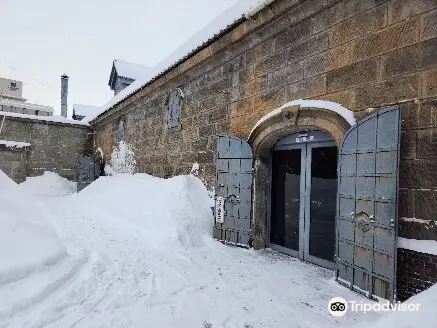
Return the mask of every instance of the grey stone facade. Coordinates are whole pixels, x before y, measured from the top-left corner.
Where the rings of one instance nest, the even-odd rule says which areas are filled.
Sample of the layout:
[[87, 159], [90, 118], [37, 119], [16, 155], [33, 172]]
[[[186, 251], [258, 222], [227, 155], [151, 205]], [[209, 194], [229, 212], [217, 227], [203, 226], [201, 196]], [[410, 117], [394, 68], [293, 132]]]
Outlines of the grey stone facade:
[[[137, 92], [112, 108], [94, 121], [96, 146], [102, 149], [108, 162], [116, 141], [116, 133], [119, 121], [124, 119], [126, 141], [133, 147], [138, 165], [138, 171], [164, 177], [188, 172], [193, 162], [198, 162], [208, 182], [213, 185], [215, 178], [214, 156], [218, 133], [228, 133], [246, 140], [256, 122], [267, 113], [289, 101], [300, 99], [316, 99], [333, 101], [353, 111], [356, 118], [360, 119], [384, 106], [400, 104], [402, 112], [402, 127], [399, 195], [399, 216], [435, 221], [437, 180], [435, 171], [437, 92], [437, 31], [434, 27], [437, 23], [437, 2], [432, 0], [405, 1], [401, 0], [276, 0], [253, 17], [241, 23], [147, 84]], [[399, 295], [410, 295], [419, 291], [437, 276], [436, 269], [420, 277], [423, 283], [411, 285], [402, 282], [406, 270], [412, 275], [421, 269], [410, 258], [399, 256], [399, 265], [404, 273], [398, 280]], [[174, 88], [182, 88], [184, 96], [181, 112], [181, 129], [175, 132], [167, 128], [168, 98]], [[416, 222], [400, 220], [399, 233], [402, 238], [437, 240], [437, 235]], [[340, 130], [316, 113], [307, 113], [303, 126], [314, 126], [331, 133], [338, 142], [342, 137]], [[264, 225], [253, 225], [254, 244], [263, 248], [265, 234]], [[259, 171], [255, 178], [254, 190], [262, 190], [266, 173], [260, 161], [255, 161]], [[264, 211], [260, 205], [254, 211]]]
[[25, 180], [27, 176], [36, 176], [40, 175], [45, 171], [51, 171], [71, 180], [77, 180], [78, 170], [79, 156], [83, 154], [88, 154], [92, 153], [92, 132], [91, 128], [83, 125], [78, 125], [15, 117], [6, 117], [0, 136], [0, 140], [16, 141], [29, 143], [30, 147], [20, 148], [16, 148], [0, 146], [0, 168], [16, 182], [21, 182]]

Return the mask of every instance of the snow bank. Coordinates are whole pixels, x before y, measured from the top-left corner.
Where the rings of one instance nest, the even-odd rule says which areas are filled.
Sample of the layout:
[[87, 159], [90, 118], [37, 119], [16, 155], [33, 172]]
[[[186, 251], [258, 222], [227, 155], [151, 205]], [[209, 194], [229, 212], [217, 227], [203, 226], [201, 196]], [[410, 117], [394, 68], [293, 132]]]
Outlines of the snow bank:
[[29, 195], [44, 197], [49, 196], [49, 197], [64, 196], [71, 195], [77, 191], [77, 186], [76, 182], [73, 182], [61, 177], [56, 173], [46, 171], [42, 176], [34, 177], [28, 177], [25, 182], [21, 183], [18, 187], [21, 191]]
[[169, 179], [162, 179], [143, 174], [120, 174], [120, 175], [101, 177], [92, 184], [73, 197], [86, 212], [90, 207], [99, 208], [100, 216], [117, 221], [122, 220], [134, 224], [136, 228], [140, 229], [142, 238], [153, 245], [161, 245], [167, 247], [172, 244], [177, 244], [186, 248], [191, 247], [203, 246], [212, 233], [213, 218], [209, 205], [210, 201], [206, 187], [199, 179], [193, 176], [179, 176]]
[[67, 255], [65, 249], [58, 239], [54, 231], [43, 221], [43, 217], [33, 198], [21, 192], [19, 187], [0, 170], [0, 281], [0, 285], [13, 281], [18, 280], [32, 273], [40, 270], [44, 267], [55, 263]]
[[427, 290], [409, 299], [404, 303], [413, 304], [420, 304], [418, 312], [411, 311], [399, 312], [391, 312], [384, 316], [378, 321], [373, 326], [368, 323], [354, 326], [356, 328], [389, 328], [393, 327], [400, 328], [414, 328], [418, 327], [425, 328], [430, 328], [436, 326], [435, 322], [437, 317], [436, 313], [437, 295], [437, 284]]

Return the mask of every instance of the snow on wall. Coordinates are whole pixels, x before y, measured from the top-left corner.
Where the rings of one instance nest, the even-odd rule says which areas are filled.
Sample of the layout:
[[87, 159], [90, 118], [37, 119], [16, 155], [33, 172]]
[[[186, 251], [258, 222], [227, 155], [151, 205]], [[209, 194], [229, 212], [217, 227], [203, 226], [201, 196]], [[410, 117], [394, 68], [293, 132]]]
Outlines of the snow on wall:
[[31, 144], [29, 143], [16, 141], [0, 140], [0, 145], [5, 145], [6, 147], [13, 148], [22, 148], [31, 146]]
[[5, 112], [1, 112], [0, 114], [1, 116], [12, 117], [23, 118], [41, 121], [61, 123], [75, 125], [89, 126], [90, 125], [86, 122], [78, 121], [62, 117], [63, 116], [38, 116], [34, 115], [24, 114]]
[[186, 58], [193, 54], [207, 42], [215, 37], [241, 19], [247, 19], [255, 14], [275, 0], [239, 0], [237, 3], [225, 11], [189, 39], [165, 59], [156, 66], [152, 68], [145, 74], [136, 80], [130, 85], [121, 91], [103, 106], [101, 112], [96, 117], [102, 114], [142, 88], [161, 74]]
[[428, 254], [435, 255], [437, 256], [437, 241], [433, 240], [422, 240], [410, 239], [399, 237], [398, 240], [398, 247], [415, 251]]
[[265, 115], [255, 124], [249, 135], [249, 139], [255, 129], [261, 124], [267, 120], [271, 118], [281, 114], [281, 111], [285, 108], [298, 105], [303, 108], [317, 108], [326, 109], [335, 112], [341, 116], [352, 126], [356, 124], [356, 120], [355, 119], [352, 111], [344, 107], [337, 103], [323, 100], [307, 100], [299, 99], [292, 101], [288, 102], [278, 108], [273, 110]]

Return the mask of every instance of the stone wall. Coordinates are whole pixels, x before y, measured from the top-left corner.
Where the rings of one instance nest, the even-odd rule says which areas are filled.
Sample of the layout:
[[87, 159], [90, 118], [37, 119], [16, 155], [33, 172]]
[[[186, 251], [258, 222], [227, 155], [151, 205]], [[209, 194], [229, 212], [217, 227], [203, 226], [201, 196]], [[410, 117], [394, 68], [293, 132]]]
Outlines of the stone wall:
[[[40, 175], [45, 171], [51, 171], [71, 180], [77, 180], [79, 156], [83, 154], [90, 154], [92, 151], [92, 133], [91, 128], [83, 125], [61, 123], [44, 120], [39, 120], [27, 118], [6, 116], [0, 135], [0, 140], [25, 142], [30, 144], [30, 147], [19, 148], [0, 146], [0, 169], [2, 170], [16, 182], [23, 182], [27, 176], [36, 176]], [[0, 122], [4, 118], [0, 115]]]
[[13, 180], [17, 182], [20, 182], [24, 181], [27, 175], [27, 167], [29, 151], [29, 147], [12, 147], [0, 144], [0, 169], [8, 176]]
[[[115, 146], [118, 121], [124, 118], [126, 141], [131, 144], [135, 153], [139, 171], [159, 176], [169, 176], [188, 172], [193, 162], [199, 162], [208, 182], [213, 183], [215, 170], [213, 159], [218, 133], [229, 133], [242, 138], [247, 138], [254, 124], [267, 113], [286, 102], [301, 98], [331, 100], [354, 111], [357, 120], [380, 107], [396, 104], [401, 104], [403, 121], [402, 128], [400, 175], [400, 217], [436, 220], [437, 206], [436, 142], [437, 130], [437, 73], [437, 2], [433, 0], [406, 1], [402, 0], [277, 0], [254, 17], [242, 23], [176, 67], [151, 82], [138, 92], [95, 120], [96, 145], [102, 148], [107, 161]], [[185, 95], [182, 108], [182, 127], [180, 131], [169, 131], [167, 127], [167, 100], [171, 90], [180, 87]], [[400, 235], [408, 238], [437, 240], [436, 236], [423, 235], [412, 222], [400, 220]], [[421, 270], [414, 260], [406, 266], [401, 255], [399, 267], [413, 275], [415, 270]], [[408, 295], [407, 285], [398, 279], [399, 294]]]
[[[337, 102], [357, 112], [357, 118], [365, 114], [364, 109], [437, 95], [437, 32], [434, 27], [437, 20], [437, 2], [430, 0], [420, 0], [413, 2], [398, 0], [387, 1], [379, 0], [336, 0], [318, 1], [278, 0], [254, 17], [241, 24], [107, 113], [96, 121], [96, 142], [103, 150], [108, 160], [115, 146], [117, 123], [122, 116], [126, 122], [126, 141], [132, 145], [135, 152], [139, 171], [161, 176], [186, 173], [194, 162], [199, 162], [210, 183], [214, 178], [213, 160], [217, 134], [227, 132], [245, 139], [256, 121], [266, 113], [288, 101], [301, 98], [325, 99]], [[185, 95], [182, 111], [182, 131], [169, 131], [167, 127], [167, 101], [170, 91], [179, 86]]]

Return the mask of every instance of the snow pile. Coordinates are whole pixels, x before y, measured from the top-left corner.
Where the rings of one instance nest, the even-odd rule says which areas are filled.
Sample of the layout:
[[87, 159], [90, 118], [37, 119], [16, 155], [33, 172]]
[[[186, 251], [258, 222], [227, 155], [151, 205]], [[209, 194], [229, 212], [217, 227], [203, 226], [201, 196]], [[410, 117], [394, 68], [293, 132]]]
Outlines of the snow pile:
[[420, 304], [418, 311], [404, 311], [392, 312], [382, 317], [375, 325], [363, 324], [358, 325], [354, 328], [387, 328], [391, 327], [402, 328], [417, 328], [415, 327], [428, 328], [435, 327], [435, 321], [437, 317], [435, 311], [436, 311], [437, 297], [437, 284], [417, 295], [412, 297], [405, 302], [407, 304]]
[[127, 173], [132, 174], [136, 171], [136, 162], [134, 153], [129, 145], [123, 141], [119, 142], [117, 148], [113, 152], [111, 156], [110, 166], [107, 168], [108, 172], [106, 173], [112, 174], [116, 173], [121, 174]]
[[186, 248], [190, 247], [203, 246], [212, 232], [213, 219], [209, 204], [210, 200], [205, 186], [199, 179], [193, 176], [179, 176], [169, 179], [162, 179], [143, 174], [127, 175], [120, 175], [101, 177], [92, 184], [75, 196], [79, 201], [77, 206], [82, 206], [86, 209], [92, 205], [99, 209], [100, 215], [110, 220], [125, 221], [127, 227], [133, 225], [141, 231], [141, 238], [153, 245], [159, 245], [167, 247], [177, 244]]
[[71, 195], [77, 191], [77, 184], [62, 177], [57, 174], [52, 172], [46, 171], [42, 176], [34, 177], [28, 177], [25, 182], [21, 183], [18, 187], [20, 190], [29, 195], [46, 197], [47, 196], [51, 197]]
[[33, 198], [20, 192], [19, 187], [0, 170], [0, 282], [0, 286], [6, 283], [18, 280], [32, 273], [40, 270], [44, 267], [55, 263], [67, 255], [63, 245], [59, 241], [54, 231], [43, 220], [42, 214], [36, 205]]

